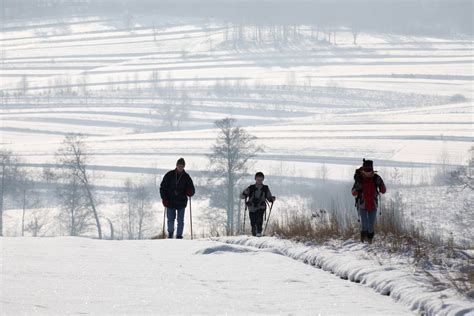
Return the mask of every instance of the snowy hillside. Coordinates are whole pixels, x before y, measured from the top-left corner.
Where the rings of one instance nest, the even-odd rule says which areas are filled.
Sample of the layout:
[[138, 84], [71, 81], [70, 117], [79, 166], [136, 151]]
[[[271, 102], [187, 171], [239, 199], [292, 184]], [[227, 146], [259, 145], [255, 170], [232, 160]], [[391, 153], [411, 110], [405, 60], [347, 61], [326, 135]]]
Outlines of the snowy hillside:
[[[313, 315], [474, 315], [474, 39], [472, 5], [469, 1], [259, 0], [0, 0], [0, 315], [19, 315], [256, 314]], [[364, 218], [355, 207], [353, 194], [364, 200], [376, 222], [373, 230], [361, 225]], [[183, 232], [166, 223], [186, 203]], [[379, 179], [368, 164], [363, 177], [354, 177], [354, 170], [361, 166], [363, 158], [372, 160]], [[266, 186], [248, 187], [257, 180], [256, 172], [263, 172]], [[361, 187], [351, 191], [355, 179]], [[166, 172], [176, 168], [163, 182]]]
[[[410, 315], [424, 311], [431, 314], [468, 315], [474, 313], [474, 305], [449, 291], [432, 291], [420, 275], [412, 275], [410, 271], [397, 264], [380, 266], [375, 260], [357, 257], [356, 252], [339, 254], [334, 251], [293, 245], [268, 238], [261, 240], [245, 238], [227, 240], [227, 242], [254, 245], [261, 248], [205, 240], [199, 241], [106, 241], [65, 237], [40, 239], [28, 238], [0, 238], [2, 252], [1, 287], [2, 291], [0, 307], [4, 315], [33, 314], [63, 315], [68, 314], [116, 315], [121, 314], [276, 314], [336, 315]], [[310, 260], [312, 265], [302, 263]], [[310, 265], [323, 267], [318, 269]]]
[[[24, 159], [25, 166], [38, 170], [55, 165], [55, 152], [66, 133], [79, 132], [89, 136], [88, 143], [93, 159], [91, 166], [99, 175], [96, 184], [107, 192], [120, 188], [127, 177], [159, 176], [172, 167], [177, 156], [187, 157], [189, 173], [199, 178], [206, 175], [209, 168], [207, 155], [216, 136], [213, 121], [230, 115], [256, 136], [265, 149], [255, 160], [255, 168], [263, 171], [270, 179], [294, 183], [311, 179], [334, 180], [344, 183], [351, 180], [354, 167], [366, 156], [375, 159], [379, 171], [390, 184], [395, 167], [403, 176], [397, 181], [410, 186], [429, 184], [439, 168], [453, 168], [466, 163], [472, 143], [472, 66], [472, 40], [459, 38], [452, 39], [377, 33], [360, 33], [355, 44], [350, 29], [340, 28], [336, 36], [307, 25], [298, 26], [284, 41], [274, 39], [274, 30], [234, 25], [197, 19], [176, 19], [169, 17], [136, 15], [128, 18], [118, 15], [107, 16], [65, 17], [61, 19], [11, 20], [4, 23], [2, 30], [2, 85], [1, 132], [2, 145]], [[15, 207], [7, 212], [6, 227], [12, 236], [19, 230]], [[290, 205], [293, 193], [274, 185], [274, 191]], [[117, 201], [108, 197], [101, 208], [104, 214], [109, 214]], [[450, 225], [444, 232], [462, 239], [462, 234]], [[340, 200], [344, 192], [334, 189], [331, 198]], [[197, 196], [197, 212], [208, 203]], [[343, 206], [349, 211], [352, 201], [346, 194]], [[319, 207], [326, 207], [331, 203], [322, 201]]]

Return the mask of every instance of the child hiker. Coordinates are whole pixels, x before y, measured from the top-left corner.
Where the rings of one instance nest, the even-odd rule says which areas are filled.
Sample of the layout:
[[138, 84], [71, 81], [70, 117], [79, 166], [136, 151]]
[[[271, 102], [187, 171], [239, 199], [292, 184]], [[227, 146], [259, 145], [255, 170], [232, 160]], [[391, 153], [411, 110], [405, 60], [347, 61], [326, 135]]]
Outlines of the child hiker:
[[356, 206], [360, 216], [361, 226], [361, 242], [367, 241], [371, 244], [374, 237], [374, 228], [378, 206], [378, 199], [379, 193], [385, 194], [386, 188], [382, 178], [373, 170], [373, 161], [363, 159], [363, 164], [361, 168], [356, 169], [354, 177], [355, 182], [352, 188], [352, 194], [356, 199]]
[[264, 178], [264, 174], [261, 172], [257, 172], [255, 175], [255, 184], [251, 185], [244, 190], [241, 195], [241, 199], [246, 199], [246, 204], [249, 210], [249, 214], [253, 236], [262, 237], [262, 230], [264, 214], [266, 210], [266, 201], [270, 202], [274, 202], [276, 198], [272, 195], [268, 186], [263, 184]]

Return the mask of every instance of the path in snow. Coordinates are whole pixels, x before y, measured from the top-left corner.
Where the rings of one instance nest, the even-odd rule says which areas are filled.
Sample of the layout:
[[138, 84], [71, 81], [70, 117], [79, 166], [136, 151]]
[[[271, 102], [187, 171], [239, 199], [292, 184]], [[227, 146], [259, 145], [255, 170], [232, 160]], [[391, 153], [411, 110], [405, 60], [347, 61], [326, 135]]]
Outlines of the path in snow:
[[254, 313], [341, 314], [375, 315], [411, 314], [406, 308], [364, 286], [342, 280], [331, 274], [269, 251], [209, 241], [166, 240], [144, 241], [105, 241], [66, 237], [62, 238], [0, 238], [1, 262], [0, 310], [6, 315], [23, 313], [60, 314], [124, 314], [140, 314], [144, 313], [163, 314], [219, 313], [240, 314]]

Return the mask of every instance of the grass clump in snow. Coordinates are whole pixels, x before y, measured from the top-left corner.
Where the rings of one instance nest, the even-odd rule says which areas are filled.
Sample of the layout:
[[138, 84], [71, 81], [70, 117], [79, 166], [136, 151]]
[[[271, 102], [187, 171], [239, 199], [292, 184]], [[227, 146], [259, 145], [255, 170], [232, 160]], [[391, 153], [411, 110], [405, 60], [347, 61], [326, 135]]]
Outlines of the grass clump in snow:
[[[451, 236], [447, 241], [436, 235], [426, 235], [422, 227], [416, 227], [404, 216], [403, 211], [396, 203], [388, 201], [381, 207], [381, 215], [377, 213], [376, 234], [374, 245], [366, 250], [372, 252], [379, 258], [389, 255], [413, 266], [432, 277], [434, 284], [441, 288], [449, 287], [454, 288], [464, 295], [474, 297], [474, 262], [467, 249], [456, 246]], [[315, 242], [319, 244], [328, 242], [337, 244], [349, 240], [359, 240], [360, 232], [356, 216], [320, 209], [307, 214], [300, 210], [290, 211], [284, 216], [273, 221], [266, 233], [282, 238], [305, 242]]]

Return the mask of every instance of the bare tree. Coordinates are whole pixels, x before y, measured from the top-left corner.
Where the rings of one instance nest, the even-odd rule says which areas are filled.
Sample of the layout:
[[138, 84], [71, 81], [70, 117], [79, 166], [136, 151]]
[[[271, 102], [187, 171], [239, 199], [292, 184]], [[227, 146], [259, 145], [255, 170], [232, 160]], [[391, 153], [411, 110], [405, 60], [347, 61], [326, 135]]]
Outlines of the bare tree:
[[47, 183], [49, 184], [54, 181], [57, 180], [57, 176], [55, 172], [49, 167], [44, 167], [42, 170], [42, 174], [41, 179]]
[[126, 217], [126, 227], [128, 235], [128, 239], [143, 239], [143, 235], [146, 230], [148, 224], [152, 218], [152, 192], [151, 188], [153, 184], [149, 184], [144, 182], [136, 183], [132, 182], [130, 179], [126, 179], [125, 184], [126, 191], [125, 202], [127, 204]]
[[13, 193], [15, 189], [17, 181], [17, 177], [18, 169], [16, 165], [15, 160], [11, 151], [4, 150], [0, 150], [0, 187], [0, 236], [3, 236], [3, 215], [4, 203], [7, 195]]
[[180, 97], [176, 91], [171, 91], [168, 86], [165, 98], [165, 105], [161, 104], [156, 107], [155, 110], [162, 125], [166, 126], [172, 130], [179, 130], [183, 121], [189, 118], [189, 108], [192, 103], [186, 92], [182, 92]]
[[148, 186], [143, 183], [139, 183], [141, 184], [136, 185], [134, 195], [136, 202], [136, 207], [138, 223], [137, 227], [138, 229], [138, 239], [143, 239], [143, 234], [145, 230], [145, 224], [151, 219], [152, 215], [151, 202], [151, 198], [152, 194]]
[[19, 89], [21, 93], [22, 96], [26, 96], [28, 92], [29, 88], [29, 83], [27, 75], [23, 74], [25, 75], [22, 75], [22, 78], [19, 84]]
[[28, 223], [25, 228], [25, 231], [31, 233], [32, 237], [37, 237], [44, 234], [44, 229], [48, 223], [49, 223], [50, 219], [49, 211], [44, 209], [36, 209], [31, 212], [30, 217], [31, 219]]
[[128, 237], [128, 239], [134, 239], [134, 234], [133, 236], [134, 228], [133, 228], [135, 221], [134, 205], [133, 196], [133, 184], [130, 178], [127, 178], [125, 182], [125, 195], [126, 193], [125, 201], [127, 206], [126, 211], [126, 221], [127, 225], [126, 225]]
[[70, 236], [78, 236], [86, 232], [91, 227], [93, 218], [91, 213], [87, 207], [87, 200], [85, 192], [80, 182], [78, 172], [68, 170], [61, 175], [62, 184], [57, 191], [57, 195], [61, 209], [61, 211], [58, 216], [61, 226], [67, 231]]
[[34, 190], [34, 181], [31, 175], [32, 171], [30, 170], [20, 170], [18, 180], [18, 197], [20, 201], [22, 209], [22, 216], [21, 227], [22, 227], [21, 234], [23, 238], [25, 231], [25, 216], [28, 209], [34, 208], [38, 206], [40, 201], [38, 193]]
[[225, 234], [226, 230], [226, 222], [227, 222], [225, 214], [216, 208], [212, 208], [206, 211], [205, 211], [200, 214], [200, 220], [205, 223], [208, 223], [208, 233], [210, 236], [217, 237]]
[[157, 95], [160, 93], [160, 75], [158, 71], [159, 70], [153, 70], [150, 76], [150, 86], [152, 90], [152, 94]]
[[461, 166], [449, 172], [449, 184], [454, 187], [461, 186], [461, 190], [465, 190], [467, 189], [473, 191], [474, 189], [474, 146], [472, 146], [469, 151], [470, 157], [467, 162], [467, 166]]
[[232, 235], [234, 232], [234, 210], [236, 197], [235, 194], [235, 187], [242, 176], [247, 170], [250, 159], [263, 150], [260, 146], [256, 145], [256, 137], [251, 135], [244, 129], [235, 125], [235, 120], [230, 118], [226, 118], [215, 122], [215, 126], [219, 129], [219, 134], [212, 148], [212, 153], [209, 157], [213, 170], [218, 176], [218, 178], [224, 178], [224, 192], [220, 194], [219, 199], [223, 196], [226, 202], [227, 218], [226, 228], [227, 234]]
[[325, 163], [324, 163], [320, 166], [319, 170], [319, 174], [322, 181], [325, 182], [327, 180], [329, 171]]
[[130, 32], [131, 31], [133, 31], [134, 27], [134, 22], [135, 18], [131, 12], [127, 10], [124, 15], [123, 18], [123, 25], [125, 29], [126, 30]]
[[89, 93], [88, 89], [89, 79], [89, 75], [87, 70], [84, 70], [84, 71], [78, 81], [79, 81], [80, 89], [84, 102], [86, 105], [88, 102], [88, 97]]
[[88, 167], [90, 157], [87, 153], [87, 147], [85, 142], [85, 138], [83, 135], [73, 134], [67, 134], [60, 149], [58, 150], [57, 155], [58, 160], [65, 170], [66, 177], [69, 178], [68, 184], [75, 186], [70, 188], [76, 190], [75, 185], [80, 185], [78, 189], [84, 191], [87, 202], [87, 208], [91, 211], [94, 218], [98, 233], [99, 239], [102, 239], [102, 231], [98, 213], [96, 206], [96, 202], [91, 181], [91, 176]]
[[106, 218], [106, 220], [107, 220], [109, 224], [110, 234], [110, 240], [114, 240], [115, 238], [114, 228], [112, 220], [110, 218]]
[[351, 30], [353, 38], [353, 44], [356, 45], [357, 45], [357, 38], [359, 34], [359, 29], [355, 26], [353, 26]]

